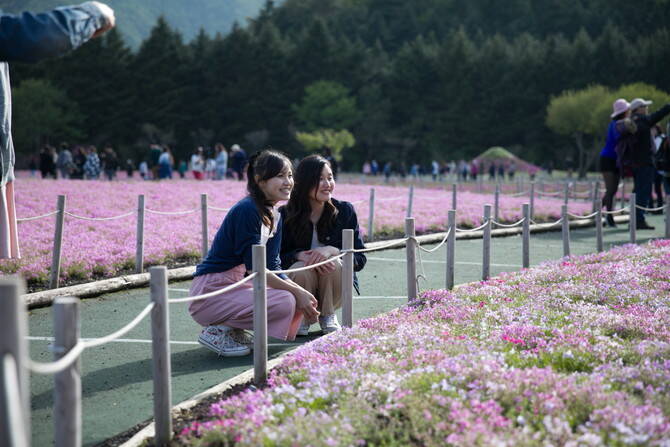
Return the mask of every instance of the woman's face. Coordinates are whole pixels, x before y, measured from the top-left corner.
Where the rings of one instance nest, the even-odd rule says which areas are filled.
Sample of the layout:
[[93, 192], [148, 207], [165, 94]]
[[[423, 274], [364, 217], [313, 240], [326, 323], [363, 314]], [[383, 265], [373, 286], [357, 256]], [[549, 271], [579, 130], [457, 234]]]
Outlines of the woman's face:
[[260, 188], [263, 192], [267, 200], [275, 204], [276, 202], [289, 200], [294, 184], [292, 171], [289, 166], [285, 165], [281, 172], [280, 172], [275, 176], [266, 180], [262, 180], [258, 182]]
[[331, 199], [335, 184], [332, 171], [329, 165], [325, 164], [323, 168], [320, 177], [319, 182], [315, 188], [310, 191], [310, 198], [318, 202], [323, 203], [327, 202]]

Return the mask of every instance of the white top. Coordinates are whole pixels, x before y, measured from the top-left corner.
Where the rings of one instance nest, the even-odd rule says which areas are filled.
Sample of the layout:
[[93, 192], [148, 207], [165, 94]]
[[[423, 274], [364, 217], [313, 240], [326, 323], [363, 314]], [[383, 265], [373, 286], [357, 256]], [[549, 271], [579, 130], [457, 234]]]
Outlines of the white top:
[[310, 249], [314, 249], [319, 247], [323, 247], [324, 245], [319, 242], [318, 237], [316, 226], [314, 226], [313, 229], [311, 246]]
[[273, 227], [271, 232], [269, 226], [263, 225], [261, 226], [260, 245], [266, 245], [267, 241], [275, 235], [277, 231], [279, 220], [281, 216], [277, 208], [274, 207], [271, 209], [273, 217]]

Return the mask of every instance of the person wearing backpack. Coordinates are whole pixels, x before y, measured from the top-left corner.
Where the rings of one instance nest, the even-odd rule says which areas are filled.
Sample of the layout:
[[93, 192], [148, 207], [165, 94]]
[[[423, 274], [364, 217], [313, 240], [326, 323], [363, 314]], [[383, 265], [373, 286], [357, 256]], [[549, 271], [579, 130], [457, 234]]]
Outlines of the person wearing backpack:
[[651, 131], [651, 127], [663, 119], [666, 115], [670, 114], [670, 102], [650, 115], [648, 107], [652, 102], [637, 97], [630, 103], [631, 117], [637, 128], [632, 139], [631, 164], [633, 172], [634, 186], [636, 197], [636, 229], [655, 229], [645, 221], [645, 212], [639, 207], [648, 207], [651, 199], [651, 194], [655, 170], [653, 159], [654, 149]]
[[[601, 202], [607, 211], [612, 211], [614, 198], [617, 192], [620, 179], [620, 170], [617, 164], [617, 154], [615, 150], [617, 143], [620, 138], [620, 134], [617, 128], [617, 122], [627, 117], [630, 113], [629, 108], [630, 105], [627, 100], [620, 98], [613, 103], [613, 112], [611, 116], [612, 119], [608, 126], [605, 145], [601, 151], [600, 156], [600, 168], [605, 185], [606, 190]], [[617, 227], [612, 214], [607, 214], [606, 219], [607, 225], [611, 227]]]

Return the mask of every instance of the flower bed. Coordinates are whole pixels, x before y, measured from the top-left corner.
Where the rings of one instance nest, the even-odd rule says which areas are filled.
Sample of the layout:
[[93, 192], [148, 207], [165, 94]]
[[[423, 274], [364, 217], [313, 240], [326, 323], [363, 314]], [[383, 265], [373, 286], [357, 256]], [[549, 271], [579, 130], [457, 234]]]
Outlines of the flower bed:
[[[178, 180], [155, 182], [133, 181], [100, 181], [44, 180], [21, 178], [16, 183], [17, 218], [24, 218], [42, 215], [56, 209], [57, 196], [64, 193], [67, 197], [66, 210], [74, 215], [90, 217], [113, 217], [137, 210], [137, 196], [144, 193], [147, 208], [156, 211], [192, 211], [182, 215], [163, 215], [147, 212], [145, 216], [144, 260], [147, 265], [187, 260], [191, 264], [196, 262], [200, 255], [201, 240], [200, 193], [207, 193], [209, 205], [219, 208], [228, 208], [245, 195], [245, 183], [234, 181], [210, 181]], [[108, 277], [131, 271], [134, 266], [136, 239], [136, 213], [117, 220], [103, 221], [88, 221], [66, 216], [63, 242], [61, 276], [64, 281], [83, 281], [98, 277]], [[47, 281], [53, 247], [54, 216], [43, 219], [18, 223], [22, 259], [0, 261], [0, 271], [4, 273], [21, 273], [32, 285], [44, 285]], [[407, 187], [376, 186], [376, 234], [383, 236], [402, 234], [407, 203]], [[446, 224], [447, 209], [451, 206], [451, 192], [435, 189], [416, 189], [413, 209], [418, 233], [443, 230]], [[481, 221], [483, 203], [492, 203], [492, 196], [463, 192], [459, 197], [458, 226], [476, 226]], [[337, 184], [336, 197], [355, 203], [362, 233], [367, 233], [369, 186]], [[535, 203], [535, 219], [539, 221], [559, 219], [562, 200], [537, 199]], [[520, 219], [521, 205], [527, 198], [503, 196], [500, 201], [500, 220], [510, 222]], [[210, 242], [225, 215], [225, 211], [209, 210], [208, 226]], [[570, 212], [584, 214], [590, 211], [590, 204], [583, 202], [570, 203]]]
[[670, 445], [670, 241], [664, 239], [641, 247], [628, 245], [600, 254], [569, 258], [450, 291], [438, 290], [422, 294], [422, 303], [359, 322], [356, 327], [315, 341], [291, 353], [271, 375], [267, 389], [246, 392], [212, 405], [210, 419], [196, 422], [182, 431], [179, 442], [186, 445], [393, 446], [552, 445], [587, 446], [614, 445]]

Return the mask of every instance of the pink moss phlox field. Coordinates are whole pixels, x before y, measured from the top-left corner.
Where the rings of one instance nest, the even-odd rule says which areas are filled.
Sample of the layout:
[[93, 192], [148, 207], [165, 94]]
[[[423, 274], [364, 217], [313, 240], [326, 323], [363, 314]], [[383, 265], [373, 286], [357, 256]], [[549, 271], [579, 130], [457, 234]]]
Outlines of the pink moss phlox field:
[[325, 446], [420, 445], [424, 446], [521, 445], [604, 446], [615, 445], [670, 446], [670, 296], [667, 289], [670, 276], [670, 241], [663, 240], [640, 247], [628, 244], [604, 253], [568, 258], [449, 291], [435, 290], [423, 292], [420, 304], [406, 306], [384, 315], [360, 321], [357, 326], [304, 345], [286, 357], [279, 367], [271, 372], [268, 388], [246, 392], [212, 405], [210, 419], [183, 429], [179, 442], [186, 445], [287, 446]]
[[[24, 178], [16, 184], [17, 218], [24, 218], [42, 215], [55, 210], [59, 193], [67, 196], [66, 211], [79, 216], [92, 217], [109, 217], [118, 216], [137, 209], [138, 195], [145, 194], [146, 208], [157, 211], [194, 211], [189, 214], [169, 216], [145, 213], [144, 265], [159, 264], [186, 258], [196, 259], [200, 255], [201, 239], [200, 194], [207, 193], [209, 205], [218, 208], [229, 208], [246, 194], [246, 183], [236, 181], [209, 181], [179, 180], [155, 182], [135, 181], [97, 181], [43, 180]], [[98, 277], [108, 277], [133, 268], [136, 248], [136, 213], [120, 219], [105, 221], [88, 221], [66, 216], [63, 241], [61, 275], [63, 279], [80, 281]], [[45, 282], [51, 265], [55, 217], [18, 223], [22, 260], [0, 261], [0, 271], [7, 273], [18, 272], [30, 281]], [[451, 193], [443, 190], [416, 188], [413, 208], [417, 232], [422, 233], [445, 229], [448, 209], [451, 205]], [[407, 187], [376, 186], [375, 226], [378, 233], [399, 234], [404, 226], [408, 193]], [[493, 202], [493, 196], [465, 192], [459, 195], [458, 225], [465, 227], [480, 225], [484, 204]], [[369, 186], [337, 184], [336, 197], [354, 203], [358, 214], [362, 233], [366, 235], [369, 210]], [[519, 220], [521, 213], [521, 206], [528, 198], [501, 197], [499, 220], [509, 222]], [[561, 200], [544, 199], [535, 201], [535, 219], [540, 221], [559, 219]], [[211, 242], [226, 213], [210, 209], [208, 220], [209, 238]], [[591, 208], [585, 201], [570, 204], [571, 213], [586, 214]]]

